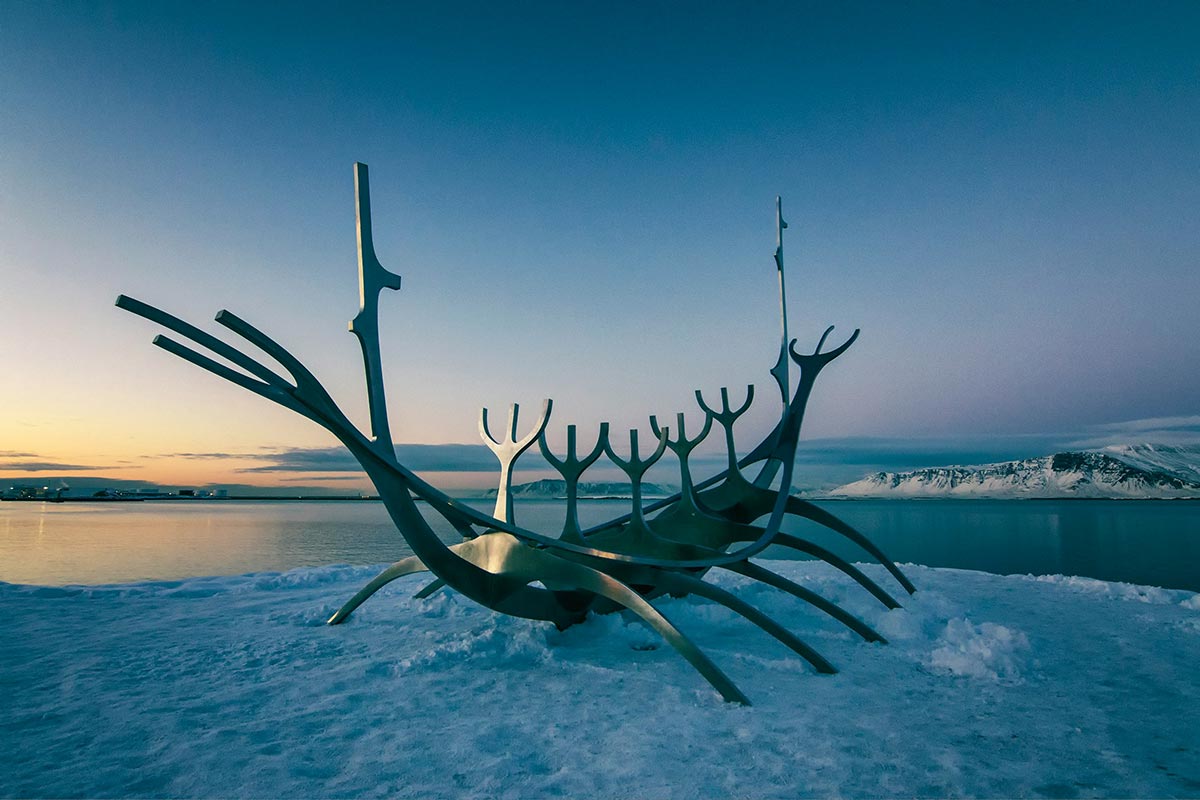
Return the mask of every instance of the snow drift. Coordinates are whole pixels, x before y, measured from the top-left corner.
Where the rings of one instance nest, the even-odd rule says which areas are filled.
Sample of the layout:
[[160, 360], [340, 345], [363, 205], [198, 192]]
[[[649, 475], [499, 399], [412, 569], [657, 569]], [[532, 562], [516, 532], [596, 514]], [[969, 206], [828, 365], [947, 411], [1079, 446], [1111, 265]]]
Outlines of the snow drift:
[[[599, 617], [561, 633], [549, 625], [496, 615], [450, 593], [415, 601], [419, 576], [390, 585], [342, 627], [322, 623], [377, 568], [324, 566], [275, 574], [91, 587], [41, 587], [0, 584], [0, 687], [0, 796], [249, 797], [650, 797], [663, 798], [839, 796], [1194, 796], [1200, 793], [1200, 687], [1193, 673], [1200, 658], [1200, 600], [1192, 593], [1073, 578], [1022, 578], [905, 566], [921, 591], [890, 612], [840, 573], [814, 562], [772, 562], [772, 566], [860, 615], [891, 640], [889, 645], [868, 644], [790, 596], [727, 574], [716, 582], [770, 614], [829, 656], [842, 672], [822, 677], [770, 637], [724, 609], [693, 598], [662, 600], [661, 608], [748, 692], [755, 706], [730, 706], [650, 631], [619, 616]], [[864, 565], [875, 580], [889, 580], [881, 567]]]

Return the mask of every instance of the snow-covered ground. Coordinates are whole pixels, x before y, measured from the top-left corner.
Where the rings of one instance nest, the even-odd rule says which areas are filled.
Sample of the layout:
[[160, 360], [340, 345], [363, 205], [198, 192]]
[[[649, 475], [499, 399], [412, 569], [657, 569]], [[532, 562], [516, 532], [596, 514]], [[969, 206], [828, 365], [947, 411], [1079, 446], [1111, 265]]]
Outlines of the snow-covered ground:
[[[414, 601], [419, 576], [392, 584], [340, 628], [323, 621], [376, 570], [362, 567], [305, 568], [284, 573], [83, 588], [41, 588], [0, 583], [0, 796], [322, 797], [326, 796], [541, 797], [1049, 796], [1200, 797], [1200, 595], [1075, 578], [1027, 578], [918, 567], [906, 568], [921, 591], [891, 612], [821, 563], [768, 562], [858, 613], [892, 641], [869, 645], [789, 596], [726, 574], [715, 580], [791, 627], [842, 669], [836, 676], [820, 676], [775, 641], [725, 610], [693, 599], [665, 600], [660, 607], [723, 667], [756, 705], [726, 705], [684, 661], [638, 624], [610, 615], [558, 633], [551, 625], [501, 617], [449, 593]], [[874, 578], [894, 590], [881, 569], [867, 567]]]

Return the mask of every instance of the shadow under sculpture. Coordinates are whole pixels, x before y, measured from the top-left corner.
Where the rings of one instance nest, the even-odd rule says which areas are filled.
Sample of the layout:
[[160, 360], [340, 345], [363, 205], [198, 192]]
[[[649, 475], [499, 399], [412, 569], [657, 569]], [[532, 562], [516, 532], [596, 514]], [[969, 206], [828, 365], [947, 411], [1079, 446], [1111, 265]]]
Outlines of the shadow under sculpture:
[[[779, 531], [786, 514], [808, 519], [851, 540], [886, 568], [908, 594], [916, 590], [901, 571], [866, 537], [830, 513], [790, 494], [796, 449], [806, 403], [819, 371], [849, 348], [859, 331], [838, 347], [822, 353], [829, 327], [812, 353], [802, 354], [788, 338], [783, 265], [783, 222], [777, 201], [777, 249], [782, 334], [778, 360], [770, 372], [779, 388], [783, 405], [777, 425], [747, 456], [737, 458], [732, 427], [753, 401], [753, 385], [739, 408], [731, 408], [728, 390], [722, 387], [720, 410], [710, 407], [699, 390], [695, 396], [704, 419], [693, 439], [685, 434], [685, 413], [677, 414], [675, 432], [649, 418], [656, 442], [648, 456], [640, 450], [637, 430], [631, 431], [628, 459], [615, 453], [606, 423], [600, 426], [594, 448], [580, 458], [575, 425], [567, 426], [567, 453], [559, 458], [548, 445], [545, 434], [553, 406], [548, 399], [531, 431], [518, 439], [518, 408], [514, 403], [502, 439], [492, 436], [485, 408], [480, 419], [480, 434], [500, 460], [501, 474], [496, 507], [490, 516], [440, 492], [398, 461], [389, 432], [378, 335], [378, 298], [383, 289], [399, 290], [402, 279], [379, 264], [372, 242], [367, 166], [355, 164], [361, 308], [349, 327], [361, 343], [369, 407], [370, 436], [351, 423], [313, 374], [273, 339], [228, 310], [217, 313], [216, 321], [279, 364], [286, 376], [233, 346], [164, 311], [122, 294], [115, 305], [156, 323], [223, 360], [219, 361], [166, 335], [156, 336], [154, 344], [212, 373], [310, 419], [333, 434], [359, 461], [414, 555], [389, 566], [334, 614], [328, 624], [339, 624], [381, 587], [410, 573], [429, 572], [437, 578], [419, 596], [447, 587], [499, 613], [552, 622], [562, 629], [583, 621], [589, 612], [631, 611], [658, 633], [728, 701], [749, 703], [740, 689], [651, 602], [662, 595], [695, 595], [727, 607], [788, 647], [824, 674], [837, 670], [818, 652], [746, 601], [704, 580], [711, 569], [730, 570], [786, 592], [849, 628], [866, 641], [884, 642], [879, 632], [829, 600], [751, 560], [770, 545], [786, 547], [824, 561], [848, 575], [889, 609], [899, 605], [895, 598], [855, 566], [817, 544]], [[559, 537], [524, 529], [515, 520], [510, 485], [515, 460], [535, 443], [566, 482], [566, 519]], [[631, 479], [632, 511], [588, 530], [580, 527], [577, 512], [579, 478], [605, 453]], [[646, 505], [640, 495], [643, 474], [669, 449], [679, 461], [681, 492]], [[717, 423], [726, 440], [727, 468], [696, 483], [687, 464], [690, 454]], [[464, 541], [448, 546], [436, 536], [415, 503], [419, 498], [456, 529]], [[793, 391], [789, 365], [800, 368]], [[743, 470], [759, 469], [752, 481]]]

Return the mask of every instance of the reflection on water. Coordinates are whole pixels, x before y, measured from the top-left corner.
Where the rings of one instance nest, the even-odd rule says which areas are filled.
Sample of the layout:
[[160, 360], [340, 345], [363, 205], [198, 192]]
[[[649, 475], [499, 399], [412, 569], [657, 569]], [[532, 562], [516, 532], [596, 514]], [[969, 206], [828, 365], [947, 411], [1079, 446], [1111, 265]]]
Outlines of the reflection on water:
[[[123, 503], [74, 503], [0, 502], [0, 581], [49, 585], [106, 583], [271, 571], [338, 563], [371, 564], [394, 561], [412, 554], [380, 503], [353, 501], [151, 501]], [[565, 508], [558, 502], [536, 502], [518, 508], [519, 520], [524, 526], [555, 533], [561, 529]], [[579, 515], [584, 525], [595, 524], [625, 511], [622, 503], [584, 503]], [[462, 540], [437, 514], [428, 514], [432, 527], [448, 544]], [[492, 503], [480, 503], [475, 506], [490, 514]]]
[[[0, 581], [40, 584], [103, 583], [241, 573], [337, 563], [370, 564], [394, 561], [411, 553], [379, 502], [195, 501], [191, 502], [99, 504], [0, 503]], [[821, 504], [870, 536], [895, 560], [1010, 574], [1072, 574], [1200, 591], [1200, 503], [1177, 501], [1051, 501], [865, 500]], [[517, 505], [518, 523], [550, 534], [560, 529], [565, 508], [558, 502], [525, 502]], [[787, 529], [825, 545], [854, 561], [866, 557], [845, 541], [806, 521], [793, 521]], [[626, 511], [623, 502], [583, 502], [579, 511], [585, 527]], [[459, 540], [447, 524], [431, 519], [446, 542]], [[489, 503], [476, 506], [490, 512]]]
[[409, 553], [380, 504], [363, 502], [195, 502], [85, 503], [0, 503], [0, 581], [44, 584], [101, 583], [280, 570], [338, 562], [371, 563], [393, 560]]
[[[919, 500], [864, 500], [829, 502], [821, 505], [870, 536], [895, 561], [980, 570], [1002, 574], [1066, 574], [1200, 591], [1200, 503], [1187, 501]], [[830, 547], [840, 554], [860, 560], [852, 545], [812, 524], [800, 521], [789, 528]]]

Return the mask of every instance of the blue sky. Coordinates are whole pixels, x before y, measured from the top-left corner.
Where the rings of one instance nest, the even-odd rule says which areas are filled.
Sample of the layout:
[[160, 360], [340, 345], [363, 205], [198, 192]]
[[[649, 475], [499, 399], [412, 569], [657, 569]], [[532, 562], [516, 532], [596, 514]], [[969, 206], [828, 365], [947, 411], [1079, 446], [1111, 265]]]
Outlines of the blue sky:
[[[769, 369], [775, 358], [774, 196], [784, 195], [792, 334], [812, 344], [826, 324], [864, 331], [856, 346], [822, 377], [810, 409], [807, 436], [835, 442], [914, 442], [915, 452], [1008, 453], [1017, 444], [1082, 441], [1095, 430], [1145, 431], [1136, 420], [1191, 417], [1200, 406], [1200, 339], [1196, 335], [1200, 240], [1200, 5], [1178, 4], [572, 4], [384, 6], [10, 3], [0, 13], [0, 328], [8, 347], [1, 432], [11, 463], [112, 467], [111, 475], [200, 483], [271, 464], [259, 455], [333, 446], [325, 433], [150, 347], [153, 327], [111, 308], [122, 291], [199, 322], [226, 306], [270, 332], [312, 367], [356, 419], [366, 419], [356, 347], [344, 326], [357, 310], [351, 163], [370, 163], [378, 255], [405, 283], [382, 303], [384, 353], [395, 439], [421, 445], [474, 442], [478, 408], [556, 399], [553, 429], [611, 421], [617, 431], [693, 407], [691, 390], [758, 384], [761, 394], [740, 438], [748, 444], [771, 426]], [[232, 453], [244, 459], [180, 457], [179, 453]]]

